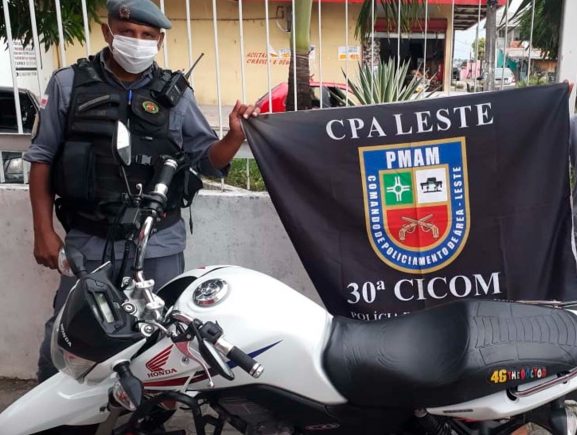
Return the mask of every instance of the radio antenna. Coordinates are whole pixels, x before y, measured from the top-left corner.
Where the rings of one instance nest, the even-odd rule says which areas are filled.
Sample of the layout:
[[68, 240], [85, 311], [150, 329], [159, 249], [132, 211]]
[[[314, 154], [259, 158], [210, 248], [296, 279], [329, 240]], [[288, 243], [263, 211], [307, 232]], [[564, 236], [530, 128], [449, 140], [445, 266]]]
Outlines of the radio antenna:
[[188, 80], [192, 72], [204, 55], [204, 53], [201, 53], [189, 70], [185, 75], [184, 77]]

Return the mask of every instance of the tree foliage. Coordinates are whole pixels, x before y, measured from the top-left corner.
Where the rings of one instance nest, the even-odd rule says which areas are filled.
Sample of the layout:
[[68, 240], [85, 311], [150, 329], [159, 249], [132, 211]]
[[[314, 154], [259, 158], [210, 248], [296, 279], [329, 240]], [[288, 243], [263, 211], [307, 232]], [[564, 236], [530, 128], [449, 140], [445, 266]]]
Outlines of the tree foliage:
[[477, 53], [477, 39], [473, 42], [471, 48], [472, 46], [473, 54], [476, 55], [478, 54], [478, 58], [481, 60], [485, 58], [485, 48], [486, 42], [484, 37], [480, 37], [478, 41], [478, 51]]
[[[557, 58], [559, 46], [561, 20], [563, 9], [563, 0], [535, 0], [534, 28], [533, 33], [533, 47], [541, 49], [546, 57], [553, 59]], [[531, 36], [532, 7], [533, 0], [522, 0], [521, 4], [514, 16], [518, 20], [521, 37], [525, 40], [529, 41]], [[565, 0], [569, 2], [575, 0]]]
[[[53, 45], [59, 44], [59, 38], [56, 14], [55, 0], [34, 0], [38, 33], [40, 42], [46, 50]], [[64, 38], [66, 43], [84, 42], [84, 27], [82, 15], [82, 5], [80, 0], [60, 0], [61, 8]], [[33, 42], [33, 37], [30, 13], [28, 0], [9, 0], [8, 5], [13, 39], [21, 40], [25, 47]], [[106, 0], [86, 0], [87, 6], [88, 18], [99, 22], [98, 11], [106, 4]], [[6, 40], [6, 24], [4, 20], [4, 12], [2, 3], [0, 3], [0, 14], [2, 18], [0, 22], [0, 37]]]

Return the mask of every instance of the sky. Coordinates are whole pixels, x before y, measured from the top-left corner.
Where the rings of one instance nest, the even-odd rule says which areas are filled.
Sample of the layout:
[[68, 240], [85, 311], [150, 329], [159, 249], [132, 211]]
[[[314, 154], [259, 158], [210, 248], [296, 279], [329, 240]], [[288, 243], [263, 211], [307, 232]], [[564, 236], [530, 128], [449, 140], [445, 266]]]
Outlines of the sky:
[[[472, 44], [476, 38], [477, 26], [475, 26], [465, 31], [457, 31], [455, 37], [455, 53], [454, 55], [455, 59], [468, 59], [472, 49]], [[510, 5], [510, 14], [519, 7], [521, 0], [511, 0]], [[484, 24], [486, 20], [481, 20], [480, 24], [479, 33], [480, 38], [485, 36]]]

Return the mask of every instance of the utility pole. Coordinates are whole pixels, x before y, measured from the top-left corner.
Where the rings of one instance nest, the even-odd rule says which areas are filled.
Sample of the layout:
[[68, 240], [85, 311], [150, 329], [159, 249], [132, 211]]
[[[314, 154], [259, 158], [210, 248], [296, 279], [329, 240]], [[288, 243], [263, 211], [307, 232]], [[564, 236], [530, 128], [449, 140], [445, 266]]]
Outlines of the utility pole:
[[497, 4], [497, 0], [486, 0], [486, 21], [485, 28], [486, 26], [485, 45], [485, 57], [487, 76], [485, 85], [487, 90], [492, 91], [495, 89], [495, 64], [496, 50], [497, 28], [496, 18]]

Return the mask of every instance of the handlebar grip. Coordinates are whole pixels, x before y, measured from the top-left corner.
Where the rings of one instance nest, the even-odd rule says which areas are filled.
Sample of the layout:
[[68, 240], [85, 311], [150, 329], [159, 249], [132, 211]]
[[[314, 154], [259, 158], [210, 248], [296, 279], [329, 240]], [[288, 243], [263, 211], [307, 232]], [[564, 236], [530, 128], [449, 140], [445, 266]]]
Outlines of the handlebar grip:
[[178, 163], [173, 158], [167, 158], [164, 162], [161, 168], [157, 177], [156, 182], [154, 189], [154, 192], [159, 194], [166, 195], [167, 190], [170, 185], [178, 167]]
[[264, 367], [259, 363], [243, 351], [234, 345], [227, 356], [231, 359], [230, 360], [236, 363], [245, 371], [253, 377], [256, 378], [260, 377], [264, 370]]

